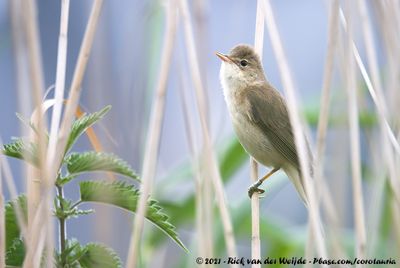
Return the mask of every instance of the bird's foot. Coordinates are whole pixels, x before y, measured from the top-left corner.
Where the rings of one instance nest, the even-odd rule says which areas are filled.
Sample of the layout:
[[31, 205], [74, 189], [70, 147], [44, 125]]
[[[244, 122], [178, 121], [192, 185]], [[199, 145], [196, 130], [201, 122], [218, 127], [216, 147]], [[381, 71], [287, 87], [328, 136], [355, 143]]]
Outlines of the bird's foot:
[[261, 194], [265, 192], [265, 190], [258, 188], [262, 183], [262, 181], [258, 180], [260, 181], [258, 181], [251, 185], [248, 189], [248, 194], [250, 198], [252, 197], [253, 193], [258, 192], [256, 193]]

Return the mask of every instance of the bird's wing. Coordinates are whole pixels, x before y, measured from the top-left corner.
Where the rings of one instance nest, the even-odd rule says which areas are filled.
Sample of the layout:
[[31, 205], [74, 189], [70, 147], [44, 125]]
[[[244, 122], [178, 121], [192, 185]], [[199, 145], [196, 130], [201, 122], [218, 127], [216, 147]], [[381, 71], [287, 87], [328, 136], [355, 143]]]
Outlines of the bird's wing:
[[274, 148], [295, 167], [299, 170], [299, 163], [291, 125], [285, 101], [279, 93], [274, 88], [255, 88], [246, 91], [246, 97], [250, 107], [249, 110], [249, 116], [251, 120], [261, 128]]

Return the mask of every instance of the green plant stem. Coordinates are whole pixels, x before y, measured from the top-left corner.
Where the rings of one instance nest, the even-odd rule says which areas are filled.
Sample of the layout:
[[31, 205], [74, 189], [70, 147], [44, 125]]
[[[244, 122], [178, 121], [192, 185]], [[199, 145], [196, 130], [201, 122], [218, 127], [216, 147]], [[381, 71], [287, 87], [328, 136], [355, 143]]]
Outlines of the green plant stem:
[[[66, 262], [64, 254], [66, 243], [66, 225], [65, 218], [63, 217], [59, 217], [59, 233], [60, 237], [59, 246], [62, 267], [64, 266]], [[63, 200], [64, 196], [63, 193], [63, 189], [61, 186], [57, 186], [57, 193], [59, 200], [59, 204], [60, 208], [64, 213], [64, 206], [61, 200]]]

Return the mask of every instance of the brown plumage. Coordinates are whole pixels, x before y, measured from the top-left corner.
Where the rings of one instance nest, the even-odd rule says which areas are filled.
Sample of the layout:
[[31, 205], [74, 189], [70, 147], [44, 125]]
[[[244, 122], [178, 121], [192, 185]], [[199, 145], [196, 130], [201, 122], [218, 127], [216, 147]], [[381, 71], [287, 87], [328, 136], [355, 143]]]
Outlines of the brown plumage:
[[[293, 133], [285, 100], [277, 90], [266, 80], [260, 59], [252, 47], [245, 45], [238, 45], [232, 49], [229, 55], [218, 53], [216, 54], [223, 60], [221, 68], [220, 76], [225, 98], [232, 121], [234, 129], [240, 142], [248, 153], [252, 156], [260, 163], [268, 167], [274, 168], [272, 173], [280, 169], [284, 170], [295, 186], [302, 200], [307, 204], [307, 200], [301, 176], [298, 156], [295, 145]], [[258, 188], [264, 179], [260, 179], [256, 184], [252, 185], [249, 189], [249, 196], [255, 191], [262, 192], [264, 191]]]

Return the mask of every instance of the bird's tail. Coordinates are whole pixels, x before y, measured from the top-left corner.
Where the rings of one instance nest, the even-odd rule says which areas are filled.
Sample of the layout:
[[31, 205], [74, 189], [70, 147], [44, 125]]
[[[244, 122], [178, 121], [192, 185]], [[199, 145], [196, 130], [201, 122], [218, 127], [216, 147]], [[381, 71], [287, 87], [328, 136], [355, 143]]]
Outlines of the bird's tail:
[[[298, 170], [293, 167], [283, 169], [291, 181], [294, 185], [298, 193], [307, 209], [308, 210], [310, 206], [309, 205], [309, 199], [305, 190], [304, 181], [301, 176], [301, 174]], [[322, 222], [320, 218], [317, 219], [318, 223], [318, 228], [320, 229], [322, 236], [323, 234], [324, 237], [325, 233]]]
[[301, 177], [301, 175], [298, 169], [297, 169], [292, 166], [288, 166], [290, 167], [283, 168], [285, 172], [295, 187], [300, 197], [307, 208], [309, 207], [309, 199], [306, 193], [303, 180]]

